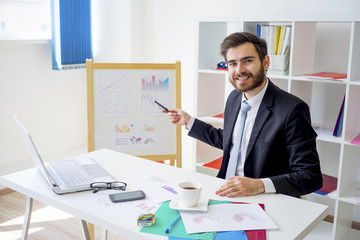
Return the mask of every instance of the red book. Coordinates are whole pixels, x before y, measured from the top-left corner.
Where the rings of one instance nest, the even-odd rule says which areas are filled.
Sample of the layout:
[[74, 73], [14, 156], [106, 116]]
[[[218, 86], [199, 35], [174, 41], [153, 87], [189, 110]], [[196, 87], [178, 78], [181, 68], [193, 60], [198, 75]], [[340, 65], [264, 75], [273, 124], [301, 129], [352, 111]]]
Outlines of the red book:
[[323, 187], [319, 190], [326, 193], [329, 193], [337, 189], [337, 179], [338, 178], [334, 177], [324, 174], [322, 174], [323, 180]]
[[[266, 230], [245, 230], [245, 232], [247, 236], [248, 240], [266, 240]], [[231, 202], [234, 204], [246, 204], [248, 203], [242, 202]], [[265, 209], [265, 208], [264, 204], [259, 203], [259, 205], [264, 211]]]
[[203, 164], [203, 166], [212, 168], [217, 169], [219, 170], [221, 166], [222, 161], [222, 157], [219, 158], [208, 163]]
[[317, 72], [319, 73], [308, 74], [304, 74], [304, 76], [312, 77], [316, 78], [331, 79], [342, 79], [347, 78], [347, 74], [332, 72]]
[[213, 116], [219, 118], [224, 118], [224, 113], [222, 113], [220, 114]]

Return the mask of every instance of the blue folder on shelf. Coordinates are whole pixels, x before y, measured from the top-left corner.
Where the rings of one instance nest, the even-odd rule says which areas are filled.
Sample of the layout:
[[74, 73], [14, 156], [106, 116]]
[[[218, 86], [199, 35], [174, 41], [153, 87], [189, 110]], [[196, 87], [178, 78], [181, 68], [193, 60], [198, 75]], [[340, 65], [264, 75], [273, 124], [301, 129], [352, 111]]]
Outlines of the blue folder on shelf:
[[339, 112], [337, 120], [334, 128], [333, 135], [333, 136], [338, 137], [342, 135], [342, 131], [343, 121], [344, 104], [345, 96], [344, 96]]

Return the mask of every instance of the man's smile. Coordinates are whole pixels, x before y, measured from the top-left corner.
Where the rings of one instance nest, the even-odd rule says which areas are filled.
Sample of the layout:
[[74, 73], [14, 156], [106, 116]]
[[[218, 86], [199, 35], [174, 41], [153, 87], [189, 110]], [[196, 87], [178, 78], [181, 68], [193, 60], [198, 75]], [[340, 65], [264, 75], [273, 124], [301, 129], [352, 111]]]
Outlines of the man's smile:
[[243, 83], [247, 81], [250, 77], [250, 75], [246, 75], [248, 76], [240, 76], [236, 77], [236, 80], [240, 82], [241, 83]]

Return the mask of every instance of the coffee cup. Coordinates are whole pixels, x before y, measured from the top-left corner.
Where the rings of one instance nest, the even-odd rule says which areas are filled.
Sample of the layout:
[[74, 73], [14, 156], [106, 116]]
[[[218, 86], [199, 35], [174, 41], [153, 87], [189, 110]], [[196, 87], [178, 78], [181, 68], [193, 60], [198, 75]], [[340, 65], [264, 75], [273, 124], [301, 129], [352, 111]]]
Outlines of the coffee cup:
[[192, 207], [196, 206], [199, 202], [200, 197], [202, 188], [201, 184], [194, 182], [186, 181], [188, 182], [182, 182], [178, 184], [178, 188], [179, 202], [180, 205], [186, 207]]

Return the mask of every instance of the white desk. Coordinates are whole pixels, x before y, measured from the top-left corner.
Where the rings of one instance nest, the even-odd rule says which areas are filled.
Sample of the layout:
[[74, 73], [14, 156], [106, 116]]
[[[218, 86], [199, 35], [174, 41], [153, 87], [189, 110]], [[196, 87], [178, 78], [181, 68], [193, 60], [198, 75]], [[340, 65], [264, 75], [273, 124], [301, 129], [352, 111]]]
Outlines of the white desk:
[[[175, 181], [189, 180], [189, 179], [200, 182], [203, 186], [203, 194], [207, 195], [210, 199], [257, 203], [264, 203], [266, 212], [274, 221], [278, 225], [279, 229], [266, 231], [268, 240], [289, 239], [302, 239], [324, 219], [327, 214], [327, 206], [308, 201], [279, 194], [263, 194], [255, 196], [233, 198], [229, 199], [215, 195], [214, 191], [224, 184], [225, 180], [177, 168], [109, 150], [103, 149], [88, 154], [108, 170], [116, 179], [121, 180], [128, 179], [133, 177], [150, 173], [157, 173]], [[125, 217], [119, 221], [118, 217], [119, 213], [105, 214], [96, 208], [91, 208], [75, 200], [87, 194], [94, 194], [90, 191], [60, 195], [56, 195], [49, 187], [36, 168], [32, 168], [27, 170], [22, 171], [0, 177], [0, 184], [10, 188], [27, 196], [29, 200], [34, 199], [67, 212], [82, 220], [89, 222], [130, 239], [167, 239], [167, 237], [143, 233], [139, 232], [139, 228], [136, 224], [136, 220], [130, 220]]]

